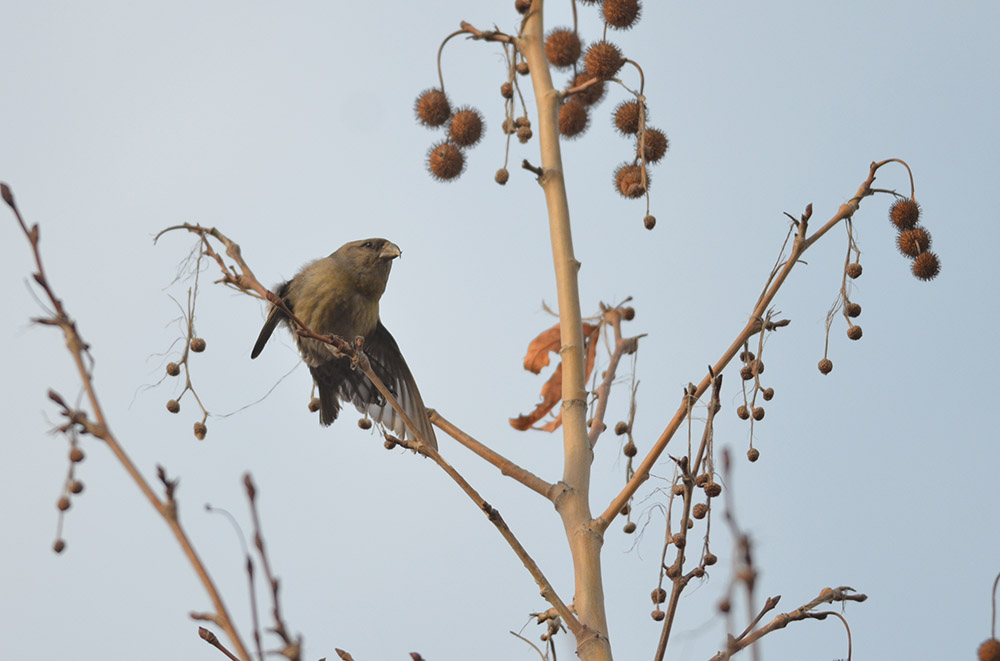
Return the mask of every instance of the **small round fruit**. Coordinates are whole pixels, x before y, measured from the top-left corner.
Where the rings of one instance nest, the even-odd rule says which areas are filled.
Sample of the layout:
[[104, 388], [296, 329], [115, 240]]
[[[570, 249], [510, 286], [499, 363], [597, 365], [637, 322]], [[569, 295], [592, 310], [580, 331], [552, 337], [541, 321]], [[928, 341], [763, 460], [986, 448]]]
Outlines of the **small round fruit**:
[[636, 524], [630, 521], [623, 527], [623, 531], [627, 534], [631, 534], [635, 532], [636, 528]]
[[662, 588], [658, 587], [652, 591], [651, 595], [651, 599], [654, 604], [663, 604], [666, 600], [666, 591]]
[[651, 612], [651, 616], [653, 620], [658, 622], [663, 620], [665, 617], [665, 613], [658, 609]]
[[192, 351], [198, 353], [203, 352], [206, 348], [206, 341], [202, 338], [196, 337], [191, 340], [190, 347]]
[[496, 171], [495, 178], [496, 183], [501, 185], [505, 185], [509, 179], [509, 171], [505, 168], [501, 168]]
[[821, 373], [825, 375], [830, 373], [833, 368], [833, 364], [831, 360], [827, 358], [825, 358], [818, 362], [818, 368]]
[[935, 253], [931, 252], [924, 252], [917, 256], [912, 267], [912, 272], [918, 279], [926, 281], [934, 278], [940, 273], [940, 266], [939, 261]]
[[584, 60], [586, 72], [607, 81], [614, 77], [624, 64], [624, 59], [618, 47], [612, 43], [602, 40], [591, 45], [586, 54]]
[[890, 220], [897, 229], [902, 230], [913, 228], [918, 223], [920, 215], [920, 208], [918, 204], [915, 200], [908, 198], [900, 198], [890, 207], [889, 214]]
[[70, 450], [69, 457], [70, 461], [76, 463], [82, 462], [85, 457], [85, 455], [83, 451], [78, 447], [74, 447]]
[[750, 448], [747, 453], [747, 457], [750, 462], [756, 462], [759, 458], [760, 454], [757, 448]]
[[433, 146], [428, 153], [426, 166], [431, 174], [440, 181], [451, 181], [458, 177], [462, 172], [465, 166], [465, 159], [460, 149], [450, 142], [444, 141]]
[[692, 509], [692, 516], [696, 519], [703, 519], [707, 515], [708, 511], [708, 506], [704, 503], [696, 503]]
[[646, 215], [643, 220], [645, 228], [648, 230], [652, 230], [656, 224], [656, 218], [652, 215]]
[[861, 315], [862, 307], [858, 303], [850, 302], [845, 306], [845, 310], [847, 315], [852, 318], [856, 318]]
[[628, 424], [624, 421], [620, 421], [615, 424], [614, 433], [619, 436], [625, 435], [629, 430]]
[[422, 124], [428, 127], [437, 127], [443, 125], [451, 115], [450, 101], [442, 90], [436, 88], [432, 88], [424, 91], [418, 96], [414, 107], [417, 118]]
[[166, 367], [166, 373], [170, 376], [175, 376], [179, 375], [180, 371], [180, 366], [174, 362], [170, 362]]
[[57, 507], [60, 511], [64, 511], [68, 510], [71, 506], [71, 502], [69, 496], [61, 496], [57, 502]]
[[745, 405], [741, 405], [737, 408], [736, 412], [739, 418], [743, 420], [749, 419], [750, 415], [749, 408]]
[[862, 336], [863, 332], [861, 327], [857, 325], [853, 325], [847, 329], [847, 335], [849, 339], [854, 340], [859, 340]]
[[846, 274], [852, 279], [856, 279], [860, 277], [863, 271], [861, 264], [857, 262], [854, 262], [847, 265], [846, 270]]
[[637, 447], [633, 442], [629, 441], [630, 442], [626, 443], [623, 449], [623, 452], [626, 457], [632, 457], [636, 456], [637, 452]]
[[199, 440], [204, 440], [207, 433], [207, 426], [201, 421], [194, 423], [193, 429], [195, 437]]
[[168, 412], [176, 414], [180, 411], [180, 406], [178, 400], [172, 399], [167, 402], [166, 407]]
[[372, 421], [368, 418], [360, 418], [357, 423], [360, 429], [365, 430], [369, 430], [372, 426]]
[[770, 387], [762, 390], [762, 396], [765, 401], [769, 401], [773, 398], [774, 394], [774, 389]]

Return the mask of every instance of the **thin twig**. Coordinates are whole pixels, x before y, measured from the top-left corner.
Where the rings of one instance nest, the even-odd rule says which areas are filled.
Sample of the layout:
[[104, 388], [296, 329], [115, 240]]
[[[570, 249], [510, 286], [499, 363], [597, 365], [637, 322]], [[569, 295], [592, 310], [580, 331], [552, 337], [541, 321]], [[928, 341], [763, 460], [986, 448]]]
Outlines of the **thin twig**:
[[468, 449], [499, 469], [502, 474], [515, 480], [550, 500], [554, 499], [561, 488], [542, 479], [494, 451], [471, 436], [443, 417], [438, 411], [432, 409], [428, 411], [430, 422], [446, 433]]

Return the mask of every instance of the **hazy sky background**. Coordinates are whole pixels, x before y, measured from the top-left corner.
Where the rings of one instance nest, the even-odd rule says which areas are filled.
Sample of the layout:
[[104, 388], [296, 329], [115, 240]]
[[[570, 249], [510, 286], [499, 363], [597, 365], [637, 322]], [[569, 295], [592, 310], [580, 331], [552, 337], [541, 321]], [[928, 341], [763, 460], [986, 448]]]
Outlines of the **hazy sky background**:
[[[403, 248], [382, 301], [382, 319], [398, 340], [428, 403], [467, 431], [550, 481], [561, 476], [561, 437], [513, 431], [506, 420], [534, 406], [543, 378], [524, 373], [520, 363], [530, 338], [555, 322], [542, 308], [556, 303], [543, 195], [531, 176], [514, 166], [505, 189], [492, 182], [503, 160], [501, 47], [453, 39], [443, 57], [452, 102], [481, 108], [489, 130], [458, 183], [438, 184], [423, 170], [426, 151], [441, 135], [413, 122], [414, 96], [437, 82], [435, 55], [440, 41], [463, 21], [515, 30], [513, 3], [105, 2], [6, 2], [0, 27], [0, 179], [11, 184], [27, 220], [39, 223], [48, 273], [96, 358], [95, 382], [115, 433], [150, 480], [158, 463], [179, 479], [180, 515], [249, 641], [251, 632], [241, 547], [230, 523], [202, 506], [224, 507], [251, 533], [240, 475], [252, 470], [287, 623], [305, 636], [305, 659], [334, 658], [338, 646], [359, 660], [400, 659], [417, 650], [430, 660], [538, 658], [511, 634], [546, 606], [531, 579], [485, 518], [438, 468], [357, 429], [353, 411], [328, 430], [306, 411], [311, 379], [301, 366], [256, 404], [299, 360], [286, 333], [253, 363], [248, 355], [265, 313], [263, 305], [202, 280], [195, 326], [209, 348], [190, 363], [197, 391], [213, 414], [201, 443], [190, 432], [199, 415], [189, 394], [175, 417], [163, 405], [180, 391], [177, 379], [159, 382], [166, 362], [180, 355], [179, 307], [190, 283], [174, 279], [195, 241], [179, 232], [151, 242], [158, 230], [184, 221], [216, 226], [238, 242], [261, 280], [275, 284], [348, 240], [385, 235]], [[699, 380], [745, 323], [793, 216], [812, 202], [816, 227], [856, 191], [873, 159], [907, 159], [943, 273], [930, 284], [912, 278], [886, 217], [889, 196], [866, 199], [855, 219], [865, 273], [853, 286], [865, 337], [850, 343], [838, 318], [829, 341], [835, 372], [820, 376], [825, 314], [837, 296], [847, 238], [840, 226], [807, 253], [775, 303], [792, 324], [768, 339], [765, 381], [777, 392], [755, 434], [760, 462], [748, 464], [736, 370], [728, 370], [716, 439], [738, 459], [730, 486], [740, 522], [752, 536], [759, 577], [758, 600], [781, 593], [780, 610], [794, 609], [828, 586], [849, 585], [870, 596], [847, 609], [856, 658], [969, 658], [989, 632], [989, 588], [1000, 565], [1000, 452], [994, 423], [998, 320], [996, 185], [1000, 8], [994, 2], [866, 2], [646, 3], [638, 29], [611, 37], [644, 68], [652, 124], [665, 130], [673, 147], [652, 175], [653, 233], [642, 228], [643, 205], [615, 195], [610, 176], [632, 147], [611, 130], [610, 112], [625, 93], [612, 89], [584, 137], [563, 147], [584, 312], [631, 295], [638, 314], [627, 330], [639, 335], [636, 441], [644, 453], [673, 413], [686, 383]], [[0, 280], [5, 302], [0, 333], [0, 409], [6, 424], [0, 449], [0, 657], [15, 659], [218, 659], [187, 615], [210, 605], [175, 541], [106, 449], [87, 438], [78, 475], [87, 486], [66, 517], [64, 555], [51, 552], [68, 444], [48, 432], [58, 421], [47, 388], [75, 401], [81, 391], [59, 331], [30, 324], [43, 311], [30, 288], [31, 252], [6, 208], [0, 214]], [[618, 659], [650, 659], [661, 628], [649, 618], [663, 531], [659, 492], [672, 470], [663, 459], [633, 506], [644, 536], [608, 529], [603, 558], [613, 648]], [[441, 450], [499, 510], [566, 600], [572, 599], [572, 574], [561, 524], [549, 505], [440, 434]], [[713, 609], [730, 581], [732, 553], [719, 511], [713, 537], [718, 567], [684, 595], [668, 658], [708, 658], [724, 645], [726, 625]], [[830, 620], [798, 623], [763, 640], [764, 659], [846, 658], [845, 630]], [[597, 446], [592, 504], [600, 513], [625, 479], [619, 438], [608, 433]], [[625, 363], [608, 422], [625, 416], [631, 364]], [[877, 186], [909, 191], [904, 168], [883, 168]], [[601, 36], [594, 7], [581, 7], [581, 32], [588, 42]], [[546, 27], [570, 24], [569, 2], [549, 6]], [[511, 148], [511, 163], [539, 159], [535, 141]], [[573, 658], [573, 644], [563, 636], [559, 658]]]

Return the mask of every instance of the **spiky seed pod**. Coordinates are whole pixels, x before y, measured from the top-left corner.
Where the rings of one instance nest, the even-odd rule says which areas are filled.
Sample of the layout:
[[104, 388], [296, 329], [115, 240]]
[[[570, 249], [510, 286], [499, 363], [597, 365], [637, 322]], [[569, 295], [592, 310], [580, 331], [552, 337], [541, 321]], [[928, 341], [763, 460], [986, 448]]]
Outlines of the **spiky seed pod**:
[[522, 126], [517, 129], [516, 134], [518, 139], [521, 144], [525, 144], [529, 141], [533, 134], [531, 130], [530, 126]]
[[[584, 105], [589, 106], [594, 105], [601, 101], [606, 91], [606, 83], [602, 80], [599, 82], [591, 85], [585, 90], [575, 95]], [[582, 85], [595, 78], [592, 74], [581, 72], [575, 76], [570, 87], [577, 87]]]
[[618, 29], [630, 29], [638, 22], [641, 11], [641, 7], [638, 0], [604, 0], [603, 7], [603, 16], [606, 24], [611, 27]]
[[571, 97], [571, 99], [561, 105], [559, 112], [558, 119], [558, 125], [560, 134], [567, 138], [574, 138], [583, 134], [587, 127], [589, 122], [589, 114], [586, 106], [574, 97]]
[[546, 57], [553, 66], [561, 69], [571, 67], [579, 60], [582, 50], [581, 41], [574, 30], [566, 28], [556, 28], [550, 32], [545, 41], [544, 48]]
[[920, 227], [900, 231], [897, 240], [897, 246], [900, 252], [904, 255], [915, 259], [919, 254], [927, 251], [931, 244], [931, 236], [924, 228]]
[[73, 447], [70, 451], [69, 456], [70, 461], [74, 463], [78, 463], [83, 461], [85, 457], [84, 453], [81, 449], [77, 447]]
[[196, 337], [191, 340], [190, 347], [193, 352], [199, 353], [205, 351], [206, 347], [206, 341], [202, 338]]
[[648, 163], [657, 163], [662, 159], [669, 147], [669, 142], [666, 136], [661, 130], [654, 128], [647, 128], [642, 142], [644, 146], [643, 155], [645, 159]]
[[180, 372], [180, 366], [174, 362], [170, 362], [166, 367], [166, 373], [170, 376], [178, 376]]
[[760, 455], [759, 451], [755, 448], [749, 448], [747, 454], [748, 460], [752, 463], [758, 460]]
[[71, 502], [68, 496], [61, 496], [57, 502], [57, 507], [60, 511], [64, 511], [68, 510], [71, 506]]
[[69, 488], [70, 493], [77, 494], [81, 493], [84, 489], [84, 485], [82, 481], [76, 480], [70, 481]]
[[711, 566], [715, 564], [719, 558], [710, 552], [709, 552], [704, 555], [703, 561], [706, 566]]
[[753, 417], [755, 421], [761, 421], [765, 416], [765, 411], [763, 407], [755, 407], [753, 410]]
[[846, 314], [850, 317], [855, 318], [861, 315], [862, 308], [859, 304], [852, 302], [845, 304], [845, 308]]
[[418, 95], [414, 107], [418, 121], [426, 127], [437, 127], [443, 125], [451, 115], [450, 103], [446, 95], [442, 90], [435, 88], [429, 88]]
[[677, 496], [682, 496], [685, 491], [685, 487], [683, 483], [679, 483], [672, 486], [672, 493]]
[[710, 478], [709, 473], [703, 473], [696, 476], [695, 481], [695, 485], [698, 487], [702, 487], [709, 482]]
[[313, 397], [308, 404], [308, 410], [314, 413], [320, 410], [321, 404], [319, 398]]
[[911, 229], [919, 222], [920, 212], [919, 204], [914, 200], [910, 198], [900, 198], [890, 207], [889, 214], [890, 220], [896, 228], [900, 230]]
[[622, 318], [626, 321], [630, 321], [634, 320], [635, 316], [635, 309], [630, 306], [622, 309]]
[[749, 364], [743, 366], [740, 371], [740, 373], [742, 380], [747, 381], [753, 379], [753, 372]]
[[978, 649], [978, 657], [979, 661], [1000, 661], [1000, 640], [994, 638], [990, 638], [983, 642]]
[[831, 360], [827, 358], [825, 358], [818, 362], [818, 368], [821, 373], [825, 375], [830, 373], [833, 368], [833, 364]]
[[627, 423], [623, 421], [620, 421], [615, 424], [614, 433], [619, 436], [625, 435], [628, 432], [629, 428]]
[[448, 128], [448, 136], [451, 142], [461, 147], [471, 147], [480, 141], [484, 131], [484, 124], [483, 119], [479, 111], [471, 107], [463, 107], [454, 113]]
[[862, 336], [863, 332], [861, 327], [857, 325], [853, 325], [847, 329], [847, 335], [849, 339], [854, 340], [859, 340]]
[[369, 418], [363, 417], [364, 418], [359, 418], [357, 423], [359, 428], [363, 430], [369, 430], [372, 426], [372, 422]]
[[594, 75], [604, 80], [612, 79], [625, 62], [620, 50], [615, 44], [603, 40], [593, 44], [589, 47], [585, 56], [585, 69], [588, 74]]
[[[642, 184], [642, 175], [643, 171], [640, 166], [626, 163], [619, 166], [614, 173], [614, 178], [616, 189], [623, 197], [635, 199], [643, 196], [646, 191]], [[646, 179], [648, 187], [649, 177], [647, 172]]]
[[515, 8], [517, 12], [521, 14], [526, 14], [530, 10], [531, 6], [531, 0], [515, 0]]
[[912, 270], [913, 274], [918, 278], [925, 281], [930, 280], [936, 277], [940, 270], [939, 260], [934, 252], [924, 252], [917, 256], [913, 263]]
[[512, 99], [514, 94], [514, 89], [512, 83], [508, 81], [503, 83], [500, 87], [500, 92], [502, 97], [506, 99]]
[[501, 185], [505, 185], [509, 179], [509, 171], [505, 168], [501, 168], [496, 171], [495, 178], [496, 183]]
[[847, 265], [846, 269], [846, 273], [850, 278], [855, 279], [859, 278], [862, 275], [863, 269], [860, 263], [854, 262]]
[[523, 76], [529, 74], [529, 67], [527, 62], [523, 60], [516, 65], [516, 70], [518, 74]]
[[736, 412], [739, 418], [743, 420], [749, 419], [750, 415], [749, 408], [745, 405], [741, 405], [737, 408]]
[[636, 524], [630, 521], [623, 527], [623, 531], [627, 534], [631, 534], [635, 532], [636, 528]]
[[193, 430], [195, 437], [199, 440], [204, 440], [207, 433], [207, 426], [201, 421], [194, 423]]
[[765, 401], [769, 401], [773, 398], [774, 394], [774, 389], [770, 387], [762, 390], [762, 396]]
[[432, 146], [428, 153], [426, 166], [429, 172], [440, 181], [451, 181], [458, 177], [464, 169], [465, 159], [460, 149], [455, 145], [447, 141], [443, 141]]
[[638, 133], [640, 109], [639, 104], [636, 100], [619, 102], [614, 111], [614, 124], [617, 131], [623, 135], [634, 135]]
[[713, 498], [718, 496], [721, 494], [722, 488], [718, 483], [710, 482], [705, 485], [704, 490], [706, 494], [709, 498]]
[[662, 610], [656, 609], [651, 612], [651, 616], [654, 621], [660, 622], [665, 618], [665, 614]]
[[631, 441], [627, 442], [623, 449], [623, 454], [627, 457], [632, 457], [636, 456], [637, 452], [637, 448], [635, 444]]
[[708, 506], [704, 503], [696, 503], [692, 509], [692, 516], [696, 519], [701, 520], [707, 515], [708, 511]]
[[656, 220], [655, 216], [650, 215], [646, 215], [643, 220], [644, 226], [647, 230], [652, 230], [656, 224]]
[[662, 588], [658, 587], [651, 592], [651, 599], [654, 604], [663, 604], [666, 600], [666, 591]]
[[53, 546], [53, 550], [56, 554], [62, 553], [66, 546], [65, 541], [61, 539], [59, 539], [54, 542]]
[[174, 399], [169, 399], [166, 405], [168, 412], [176, 414], [180, 411], [180, 406], [178, 401]]

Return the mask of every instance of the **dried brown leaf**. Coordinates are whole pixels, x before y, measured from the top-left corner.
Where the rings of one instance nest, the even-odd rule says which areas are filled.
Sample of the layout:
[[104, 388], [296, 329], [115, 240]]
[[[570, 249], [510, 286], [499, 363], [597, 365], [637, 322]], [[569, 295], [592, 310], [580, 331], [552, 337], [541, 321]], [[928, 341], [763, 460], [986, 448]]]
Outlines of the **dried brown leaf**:
[[[522, 431], [533, 428], [543, 431], [552, 432], [561, 426], [561, 412], [542, 426], [537, 427], [533, 426], [551, 412], [562, 398], [562, 362], [560, 361], [553, 373], [541, 388], [541, 401], [531, 413], [518, 416], [509, 420], [512, 427]], [[525, 369], [537, 374], [550, 363], [549, 353], [559, 353], [562, 346], [558, 324], [538, 335], [530, 344], [524, 360]], [[584, 347], [586, 354], [584, 379], [588, 378], [593, 369], [601, 326], [583, 323]]]

